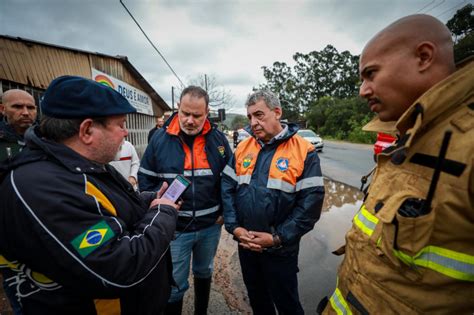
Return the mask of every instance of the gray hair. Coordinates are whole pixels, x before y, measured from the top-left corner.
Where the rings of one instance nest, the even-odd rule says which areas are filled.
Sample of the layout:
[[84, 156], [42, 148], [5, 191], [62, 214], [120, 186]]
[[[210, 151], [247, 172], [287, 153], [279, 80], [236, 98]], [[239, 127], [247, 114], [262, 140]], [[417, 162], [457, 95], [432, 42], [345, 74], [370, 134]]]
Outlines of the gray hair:
[[245, 104], [246, 108], [247, 107], [254, 105], [258, 102], [262, 100], [264, 101], [268, 108], [272, 110], [277, 107], [281, 108], [280, 100], [278, 98], [275, 94], [267, 90], [258, 90], [253, 93], [249, 95]]
[[[85, 118], [71, 119], [62, 119], [50, 117], [43, 115], [40, 122], [40, 131], [43, 136], [48, 139], [54, 141], [58, 143], [62, 143], [66, 140], [71, 138], [79, 133], [81, 123], [85, 120]], [[105, 126], [107, 123], [107, 117], [101, 117], [99, 118], [92, 118], [94, 122], [96, 122]]]

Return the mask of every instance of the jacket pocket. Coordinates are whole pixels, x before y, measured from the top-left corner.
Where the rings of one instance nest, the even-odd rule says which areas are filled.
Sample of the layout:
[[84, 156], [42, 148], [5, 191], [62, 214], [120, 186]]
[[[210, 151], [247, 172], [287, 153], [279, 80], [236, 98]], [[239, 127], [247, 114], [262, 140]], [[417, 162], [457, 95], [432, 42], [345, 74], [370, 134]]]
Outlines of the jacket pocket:
[[416, 217], [407, 217], [403, 216], [399, 213], [396, 214], [396, 223], [397, 228], [394, 248], [410, 256], [414, 256], [427, 246], [432, 234], [435, 218], [435, 211], [431, 211], [427, 214]]
[[[417, 310], [414, 306], [407, 304], [405, 300], [400, 299], [397, 295], [387, 290], [387, 286], [383, 286], [374, 281], [370, 280], [361, 274], [358, 274], [354, 282], [350, 287], [350, 291], [357, 299], [358, 306], [354, 302], [348, 295], [346, 298], [351, 305], [351, 309], [356, 310], [361, 314], [385, 314], [419, 314], [421, 310]], [[360, 309], [362, 305], [364, 309]]]

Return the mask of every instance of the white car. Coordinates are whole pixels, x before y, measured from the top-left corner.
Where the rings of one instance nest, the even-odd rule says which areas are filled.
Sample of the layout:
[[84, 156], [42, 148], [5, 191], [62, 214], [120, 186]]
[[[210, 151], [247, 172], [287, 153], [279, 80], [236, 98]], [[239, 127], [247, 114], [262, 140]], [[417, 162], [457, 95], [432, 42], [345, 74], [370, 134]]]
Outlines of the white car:
[[250, 134], [246, 131], [243, 129], [239, 129], [238, 131], [238, 135], [237, 139], [234, 143], [234, 148], [236, 148], [239, 143], [249, 137], [250, 137]]
[[324, 144], [322, 138], [311, 130], [307, 129], [301, 129], [297, 131], [297, 134], [304, 138], [304, 139], [308, 141], [315, 146], [315, 149], [320, 152], [322, 152]]

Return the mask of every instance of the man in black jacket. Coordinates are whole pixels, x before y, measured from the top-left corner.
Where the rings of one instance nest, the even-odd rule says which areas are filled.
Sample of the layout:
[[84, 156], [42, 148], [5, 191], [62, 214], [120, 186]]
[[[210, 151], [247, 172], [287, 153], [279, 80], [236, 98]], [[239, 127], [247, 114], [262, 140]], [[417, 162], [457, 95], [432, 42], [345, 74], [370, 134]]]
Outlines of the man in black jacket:
[[0, 120], [0, 161], [11, 158], [20, 151], [24, 144], [23, 137], [25, 132], [35, 121], [37, 114], [37, 109], [34, 98], [28, 92], [17, 89], [12, 89], [3, 93], [0, 105], [0, 111], [3, 116]]
[[54, 79], [45, 93], [41, 106], [43, 115], [40, 126], [28, 130], [25, 135], [26, 148], [14, 158], [3, 173], [0, 189], [0, 263], [10, 287], [14, 288], [24, 314], [97, 314], [103, 304], [97, 299], [118, 299], [122, 314], [160, 314], [169, 296], [171, 280], [171, 261], [168, 249], [176, 224], [178, 206], [167, 199], [158, 199], [166, 185], [157, 193], [137, 194], [129, 183], [107, 163], [113, 159], [128, 132], [125, 126], [126, 114], [136, 111], [118, 92], [96, 82], [78, 77], [65, 76]]

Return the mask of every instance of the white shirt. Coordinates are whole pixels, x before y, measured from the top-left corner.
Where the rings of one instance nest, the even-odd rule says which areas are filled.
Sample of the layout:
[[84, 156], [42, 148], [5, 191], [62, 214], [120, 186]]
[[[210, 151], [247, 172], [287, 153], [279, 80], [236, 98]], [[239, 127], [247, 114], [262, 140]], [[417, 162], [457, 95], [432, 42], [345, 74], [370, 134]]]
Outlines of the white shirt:
[[135, 149], [133, 145], [129, 142], [125, 140], [121, 147], [121, 148], [115, 157], [114, 161], [111, 161], [109, 164], [113, 166], [124, 178], [128, 180], [128, 177], [131, 176], [137, 179], [137, 174], [139, 167], [139, 159]]

